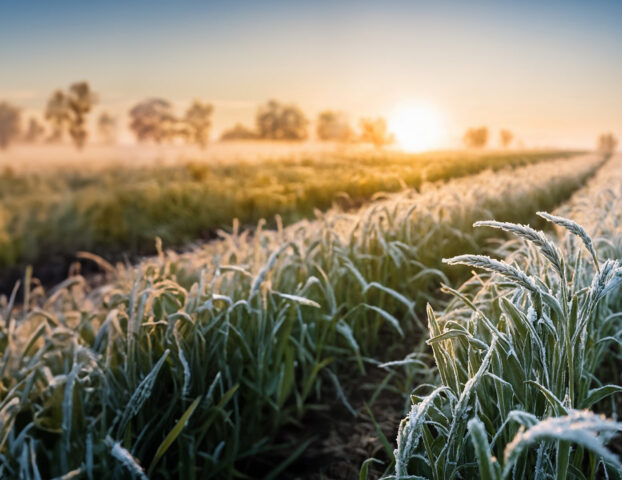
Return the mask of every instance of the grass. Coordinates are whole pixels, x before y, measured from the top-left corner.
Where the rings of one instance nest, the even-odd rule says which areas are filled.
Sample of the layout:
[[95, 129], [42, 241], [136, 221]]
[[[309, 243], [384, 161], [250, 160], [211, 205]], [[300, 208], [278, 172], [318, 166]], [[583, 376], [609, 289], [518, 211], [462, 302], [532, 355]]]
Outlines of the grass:
[[[417, 313], [427, 300], [434, 300], [439, 277], [445, 281], [448, 270], [440, 262], [441, 257], [460, 253], [468, 245], [481, 250], [494, 233], [472, 233], [468, 227], [476, 220], [496, 218], [523, 221], [539, 209], [551, 209], [578, 189], [602, 163], [599, 157], [589, 156], [536, 164], [497, 173], [489, 172], [387, 197], [353, 213], [333, 212], [274, 231], [257, 230], [222, 234], [224, 239], [183, 255], [160, 251], [158, 256], [133, 267], [109, 267], [111, 282], [92, 290], [81, 276], [73, 276], [49, 292], [26, 281], [22, 307], [16, 308], [16, 295], [4, 300], [0, 331], [0, 474], [5, 476], [48, 477], [65, 475], [130, 477], [233, 478], [248, 475], [279, 476], [306, 444], [280, 445], [277, 433], [287, 425], [301, 425], [307, 413], [333, 405], [336, 398], [348, 407], [348, 400], [342, 393], [343, 382], [352, 381], [392, 354], [387, 345], [402, 343], [406, 335], [421, 338], [424, 326], [419, 324]], [[283, 451], [287, 452], [282, 464], [265, 461]]]
[[542, 233], [522, 225], [483, 221], [478, 225], [508, 231], [522, 240], [503, 247], [509, 256], [505, 262], [478, 255], [462, 255], [448, 260], [449, 265], [462, 264], [484, 272], [476, 274], [457, 291], [446, 287], [455, 298], [440, 316], [428, 308], [429, 341], [440, 376], [437, 385], [417, 387], [413, 393], [413, 405], [408, 416], [400, 425], [397, 442], [395, 475], [390, 478], [408, 478], [412, 475], [435, 479], [480, 477], [488, 479], [521, 478], [593, 479], [622, 477], [622, 464], [604, 445], [622, 430], [622, 425], [593, 413], [589, 409], [616, 415], [616, 404], [611, 397], [622, 392], [622, 386], [617, 386], [622, 305], [618, 291], [622, 281], [622, 220], [620, 212], [622, 170], [618, 159], [612, 159], [588, 188], [579, 192], [560, 212], [583, 221], [585, 228], [571, 220], [546, 214], [540, 216], [560, 227], [559, 246]]
[[469, 153], [457, 152], [410, 155], [395, 153], [316, 153], [286, 158], [208, 163], [201, 160], [183, 160], [175, 164], [149, 165], [142, 163], [135, 165], [115, 163], [108, 167], [99, 164], [90, 168], [79, 164], [59, 166], [38, 171], [7, 167], [0, 173], [0, 270], [0, 287], [7, 292], [25, 266], [33, 263], [37, 276], [49, 282], [62, 280], [77, 251], [84, 250], [102, 255], [109, 259], [155, 253], [154, 238], [159, 236], [166, 246], [181, 246], [199, 239], [214, 238], [219, 229], [229, 227], [235, 217], [245, 226], [252, 226], [263, 218], [272, 219], [278, 213], [286, 224], [313, 216], [315, 209], [326, 210], [336, 201], [348, 208], [356, 207], [378, 192], [398, 191], [406, 187], [419, 188], [423, 181], [445, 180], [478, 172], [482, 170], [519, 166], [559, 157], [568, 157], [577, 152], [544, 152]]

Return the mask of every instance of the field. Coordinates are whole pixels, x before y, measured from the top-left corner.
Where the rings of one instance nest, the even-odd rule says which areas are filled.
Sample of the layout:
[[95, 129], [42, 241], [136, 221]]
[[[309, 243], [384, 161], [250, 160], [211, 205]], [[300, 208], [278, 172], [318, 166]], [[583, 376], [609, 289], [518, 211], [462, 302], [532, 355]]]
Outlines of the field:
[[[36, 276], [48, 284], [63, 280], [78, 251], [89, 251], [114, 260], [155, 253], [155, 237], [160, 238], [166, 247], [179, 247], [194, 241], [216, 238], [219, 229], [229, 229], [236, 217], [243, 227], [255, 225], [262, 217], [273, 227], [276, 214], [287, 224], [313, 216], [315, 209], [325, 210], [336, 201], [346, 208], [354, 208], [377, 193], [397, 191], [406, 187], [419, 188], [424, 181], [443, 180], [490, 169], [529, 164], [556, 157], [569, 156], [576, 152], [463, 153], [452, 152], [412, 155], [395, 152], [380, 153], [364, 149], [288, 148], [272, 145], [228, 146], [203, 154], [191, 149], [164, 149], [158, 162], [147, 160], [154, 150], [111, 148], [80, 156], [59, 147], [57, 152], [34, 149], [7, 153], [0, 171], [0, 273], [0, 291], [9, 292], [26, 265], [34, 265]], [[37, 155], [48, 160], [40, 165], [36, 160]]]
[[301, 2], [260, 1], [92, 2], [0, 2], [0, 472], [0, 480], [622, 480], [622, 95], [622, 1], [428, 2], [377, 0]]
[[[397, 154], [317, 152], [305, 159], [219, 163], [186, 162], [149, 168], [108, 166], [70, 171], [59, 165], [36, 176], [17, 171], [4, 173], [1, 203], [11, 221], [4, 240], [5, 267], [86, 248], [105, 256], [121, 252], [146, 253], [153, 244], [156, 255], [134, 263], [116, 263], [90, 255], [101, 270], [97, 281], [76, 273], [51, 289], [29, 279], [0, 303], [0, 476], [10, 478], [329, 478], [522, 478], [534, 471], [541, 478], [620, 478], [621, 463], [605, 446], [622, 428], [599, 414], [615, 418], [619, 378], [620, 321], [622, 157], [561, 152]], [[56, 239], [70, 236], [76, 242], [58, 252]], [[34, 204], [47, 206], [37, 219], [28, 218]], [[26, 237], [32, 237], [33, 250], [19, 248]], [[219, 239], [199, 245], [196, 238], [211, 238], [218, 232]], [[181, 251], [163, 249], [162, 245], [187, 246]], [[37, 228], [16, 231], [19, 223]], [[96, 233], [86, 225], [106, 226]]]

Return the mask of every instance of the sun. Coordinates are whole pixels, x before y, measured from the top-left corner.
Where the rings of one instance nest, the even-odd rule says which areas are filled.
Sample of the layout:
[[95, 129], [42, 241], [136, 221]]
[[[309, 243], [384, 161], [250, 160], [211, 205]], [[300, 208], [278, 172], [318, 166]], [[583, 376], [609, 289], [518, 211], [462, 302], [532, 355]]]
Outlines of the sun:
[[445, 128], [443, 119], [438, 109], [431, 105], [422, 103], [402, 103], [395, 108], [389, 116], [388, 121], [388, 127], [390, 132], [394, 134], [397, 146], [405, 151], [414, 152], [429, 150], [441, 147], [445, 136]]

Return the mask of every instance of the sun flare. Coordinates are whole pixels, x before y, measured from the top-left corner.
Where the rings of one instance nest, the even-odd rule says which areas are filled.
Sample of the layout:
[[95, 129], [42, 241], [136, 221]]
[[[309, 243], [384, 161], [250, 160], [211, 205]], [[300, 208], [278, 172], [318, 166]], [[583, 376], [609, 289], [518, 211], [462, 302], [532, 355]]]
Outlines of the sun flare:
[[398, 147], [406, 151], [412, 152], [416, 152], [438, 148], [441, 146], [445, 136], [445, 128], [443, 119], [438, 109], [431, 105], [425, 104], [410, 104], [406, 103], [396, 107], [389, 117], [388, 125], [390, 130], [394, 135]]

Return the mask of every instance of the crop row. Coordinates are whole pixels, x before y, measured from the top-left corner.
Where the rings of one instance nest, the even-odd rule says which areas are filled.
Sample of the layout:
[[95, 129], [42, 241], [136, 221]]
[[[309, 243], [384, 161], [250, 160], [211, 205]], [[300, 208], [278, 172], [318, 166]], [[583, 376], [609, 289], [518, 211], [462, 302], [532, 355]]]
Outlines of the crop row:
[[183, 255], [162, 252], [134, 267], [113, 267], [99, 260], [112, 278], [108, 284], [91, 290], [80, 276], [72, 276], [49, 293], [27, 281], [22, 308], [15, 307], [15, 295], [4, 303], [0, 328], [0, 474], [28, 478], [59, 476], [71, 472], [91, 478], [130, 475], [231, 478], [252, 470], [276, 476], [285, 465], [262, 465], [262, 455], [292, 446], [275, 443], [276, 433], [285, 425], [298, 424], [310, 409], [320, 408], [336, 394], [347, 404], [340, 384], [379, 362], [370, 358], [390, 356], [391, 347], [409, 333], [419, 338], [423, 330], [417, 315], [426, 300], [433, 299], [438, 278], [448, 281], [439, 259], [469, 248], [482, 249], [490, 235], [471, 233], [470, 225], [476, 220], [495, 218], [525, 221], [535, 210], [552, 208], [580, 187], [602, 164], [599, 156], [583, 156], [464, 178], [386, 197], [355, 213], [333, 212], [274, 231], [235, 232], [205, 247]]
[[62, 280], [76, 251], [85, 250], [111, 258], [128, 255], [155, 253], [152, 240], [158, 235], [168, 246], [180, 246], [201, 238], [210, 238], [216, 229], [229, 226], [235, 217], [244, 225], [253, 225], [262, 218], [272, 218], [279, 213], [287, 224], [312, 215], [315, 208], [325, 210], [335, 201], [348, 205], [357, 205], [379, 191], [398, 191], [406, 186], [417, 188], [425, 181], [443, 180], [478, 172], [488, 168], [496, 169], [524, 165], [563, 156], [571, 156], [573, 152], [529, 152], [469, 154], [449, 153], [406, 155], [397, 153], [348, 155], [312, 155], [308, 157], [272, 160], [227, 162], [210, 164], [192, 160], [173, 165], [137, 166], [116, 163], [107, 167], [64, 167], [38, 172], [21, 172], [8, 169], [0, 173], [0, 270], [0, 290], [8, 290], [23, 265], [34, 264], [37, 274], [48, 282]]
[[558, 242], [527, 226], [498, 222], [479, 222], [478, 227], [509, 232], [519, 239], [502, 247], [508, 256], [503, 262], [479, 255], [462, 255], [448, 260], [448, 264], [465, 264], [479, 271], [457, 291], [448, 289], [455, 297], [440, 316], [428, 309], [429, 340], [440, 376], [438, 385], [415, 388], [410, 414], [400, 425], [395, 454], [396, 469], [394, 478], [423, 478], [438, 479], [461, 478], [548, 478], [567, 479], [622, 478], [622, 462], [604, 446], [622, 431], [622, 425], [593, 412], [616, 414], [615, 396], [622, 392], [618, 377], [622, 324], [622, 304], [619, 287], [622, 283], [622, 168], [619, 158], [612, 158], [592, 182], [555, 213], [565, 216], [539, 215], [558, 226]]

